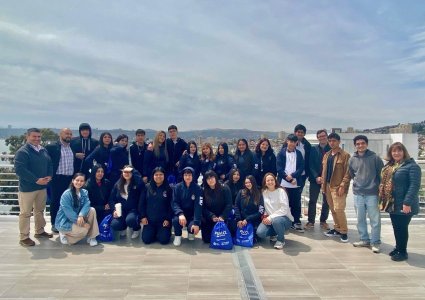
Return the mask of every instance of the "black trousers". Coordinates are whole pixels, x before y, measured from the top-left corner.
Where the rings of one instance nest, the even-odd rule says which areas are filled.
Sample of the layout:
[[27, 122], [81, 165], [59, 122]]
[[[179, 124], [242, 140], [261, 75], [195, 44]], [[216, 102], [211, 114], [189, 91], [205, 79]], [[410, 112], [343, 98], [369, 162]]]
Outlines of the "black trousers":
[[[320, 193], [321, 187], [322, 186], [314, 182], [310, 182], [309, 193], [309, 198], [310, 196], [308, 207], [308, 222], [313, 224], [316, 222], [315, 221], [317, 202]], [[323, 198], [322, 208], [320, 218], [320, 222], [326, 222], [328, 218], [329, 212], [329, 206], [326, 200], [326, 198], [325, 194], [322, 194]]]
[[390, 214], [390, 216], [393, 228], [395, 240], [396, 242], [396, 249], [401, 253], [406, 253], [407, 251], [407, 244], [409, 236], [408, 229], [408, 227], [412, 217], [412, 215], [411, 215]]
[[298, 188], [287, 188], [285, 189], [287, 193], [289, 200], [289, 204], [292, 216], [294, 217], [294, 224], [302, 222], [300, 221], [301, 213], [301, 196], [302, 190], [299, 186]]
[[59, 209], [61, 196], [66, 189], [68, 189], [71, 182], [73, 176], [63, 175], [54, 175], [52, 179], [50, 187], [51, 191], [51, 199], [50, 208], [51, 222], [52, 226], [54, 226], [56, 218], [57, 213]]
[[143, 242], [146, 244], [150, 244], [156, 241], [160, 242], [159, 243], [164, 245], [169, 243], [171, 236], [171, 223], [169, 226], [165, 227], [163, 225], [163, 221], [158, 221], [160, 222], [150, 222], [146, 225], [143, 226], [142, 237]]

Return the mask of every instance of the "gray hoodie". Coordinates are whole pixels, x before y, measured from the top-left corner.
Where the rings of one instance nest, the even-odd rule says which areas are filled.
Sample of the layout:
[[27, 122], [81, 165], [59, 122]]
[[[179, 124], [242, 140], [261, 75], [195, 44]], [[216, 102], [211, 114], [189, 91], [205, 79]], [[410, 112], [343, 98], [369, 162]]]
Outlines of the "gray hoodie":
[[378, 195], [378, 188], [380, 183], [381, 177], [381, 170], [383, 167], [383, 160], [372, 151], [367, 149], [361, 157], [356, 151], [349, 161], [349, 172], [352, 179], [353, 177], [353, 193], [356, 195]]

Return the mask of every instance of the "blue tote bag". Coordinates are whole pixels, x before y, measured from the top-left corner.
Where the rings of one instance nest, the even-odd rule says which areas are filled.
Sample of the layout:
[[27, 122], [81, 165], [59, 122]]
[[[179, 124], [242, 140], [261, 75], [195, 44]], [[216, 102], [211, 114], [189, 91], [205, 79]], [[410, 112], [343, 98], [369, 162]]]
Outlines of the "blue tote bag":
[[248, 224], [244, 226], [241, 228], [238, 227], [236, 233], [235, 241], [235, 245], [241, 246], [244, 247], [253, 247], [254, 243], [254, 232], [252, 224], [248, 223]]
[[98, 239], [103, 242], [109, 242], [113, 241], [114, 237], [113, 236], [113, 232], [111, 227], [111, 223], [112, 219], [113, 219], [112, 214], [110, 214], [106, 216], [99, 225], [99, 234]]
[[215, 225], [211, 233], [211, 237], [210, 248], [217, 249], [227, 250], [231, 250], [233, 247], [233, 243], [231, 235], [229, 230], [225, 223], [222, 221], [218, 221]]

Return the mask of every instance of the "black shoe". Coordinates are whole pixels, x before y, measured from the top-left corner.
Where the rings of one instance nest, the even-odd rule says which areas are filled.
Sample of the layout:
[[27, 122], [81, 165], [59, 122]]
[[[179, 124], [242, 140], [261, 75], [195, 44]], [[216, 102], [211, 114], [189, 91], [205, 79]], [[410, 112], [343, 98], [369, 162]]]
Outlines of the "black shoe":
[[403, 261], [408, 259], [408, 254], [406, 253], [402, 253], [397, 251], [397, 253], [390, 257], [394, 261]]
[[340, 238], [341, 242], [346, 243], [349, 241], [348, 238], [347, 234], [340, 234]]
[[59, 233], [59, 232], [54, 225], [53, 227], [52, 225], [51, 231], [54, 233]]
[[395, 247], [389, 254], [390, 257], [391, 255], [391, 257], [398, 253], [398, 251]]
[[342, 234], [334, 229], [332, 229], [326, 232], [324, 232], [324, 236], [325, 235], [329, 237], [337, 237], [341, 235]]

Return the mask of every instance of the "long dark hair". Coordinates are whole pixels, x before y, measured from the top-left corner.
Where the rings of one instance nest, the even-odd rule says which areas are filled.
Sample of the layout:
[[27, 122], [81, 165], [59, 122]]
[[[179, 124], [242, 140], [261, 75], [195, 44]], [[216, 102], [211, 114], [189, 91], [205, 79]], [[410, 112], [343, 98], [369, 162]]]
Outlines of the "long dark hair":
[[113, 139], [111, 133], [107, 132], [102, 132], [104, 133], [101, 133], [99, 140], [99, 146], [101, 147], [105, 147], [104, 143], [103, 142], [103, 138], [106, 134], [107, 135], [111, 138], [111, 142], [110, 143], [107, 147], [107, 148], [111, 148], [113, 144]]
[[252, 186], [251, 190], [249, 190], [244, 184], [244, 188], [242, 190], [242, 195], [245, 199], [243, 204], [248, 205], [250, 198], [252, 197], [255, 204], [257, 207], [260, 202], [260, 192], [257, 186], [257, 184], [254, 176], [250, 175], [248, 175], [245, 180], [249, 180]]
[[85, 180], [85, 174], [81, 173], [77, 173], [73, 175], [71, 182], [69, 186], [73, 200], [73, 207], [75, 208], [79, 207], [79, 200], [76, 189], [74, 186], [73, 182], [75, 178], [79, 177], [77, 176], [82, 176]]
[[[96, 184], [96, 174], [99, 169], [103, 169], [104, 172], [106, 172], [104, 166], [103, 166], [100, 164], [95, 164], [91, 170], [90, 178], [87, 180], [91, 183], [89, 184]], [[103, 184], [105, 180], [105, 174], [104, 176], [101, 180], [102, 185]]]
[[[204, 200], [209, 203], [211, 203], [214, 196], [217, 197], [221, 191], [222, 190], [222, 186], [219, 182], [218, 175], [212, 170], [208, 170], [205, 174], [203, 178], [204, 194]], [[208, 185], [207, 180], [212, 177], [213, 177], [217, 180], [216, 181], [214, 189], [213, 189]]]
[[[126, 179], [123, 176], [123, 174], [122, 171], [120, 177], [116, 184], [120, 192], [120, 193], [124, 194], [126, 193], [124, 187], [126, 183]], [[124, 169], [128, 168], [132, 168], [131, 174], [132, 174], [127, 191], [130, 191], [130, 188], [134, 185], [135, 181], [134, 170], [135, 170], [133, 166], [129, 165], [125, 165], [122, 170], [123, 171]]]
[[265, 156], [268, 156], [272, 154], [273, 152], [273, 150], [270, 143], [269, 139], [265, 138], [261, 138], [263, 139], [260, 139], [256, 146], [255, 151], [255, 153], [262, 155], [262, 150], [261, 152], [260, 146], [263, 142], [267, 142], [269, 146], [268, 150], [265, 152]]
[[[241, 142], [242, 142], [246, 145], [246, 149], [244, 153], [248, 153], [249, 152], [250, 154], [251, 150], [250, 151], [249, 146], [247, 140], [243, 138], [242, 138], [237, 141], [237, 145]], [[242, 155], [240, 151], [237, 146], [237, 148], [235, 154], [235, 159], [236, 159], [240, 156]]]
[[[216, 157], [222, 156], [220, 157], [227, 157], [228, 155], [228, 144], [226, 142], [223, 142], [219, 143], [219, 144], [217, 148], [216, 155]], [[220, 146], [222, 146], [224, 151], [223, 155], [220, 154], [219, 151]]]

